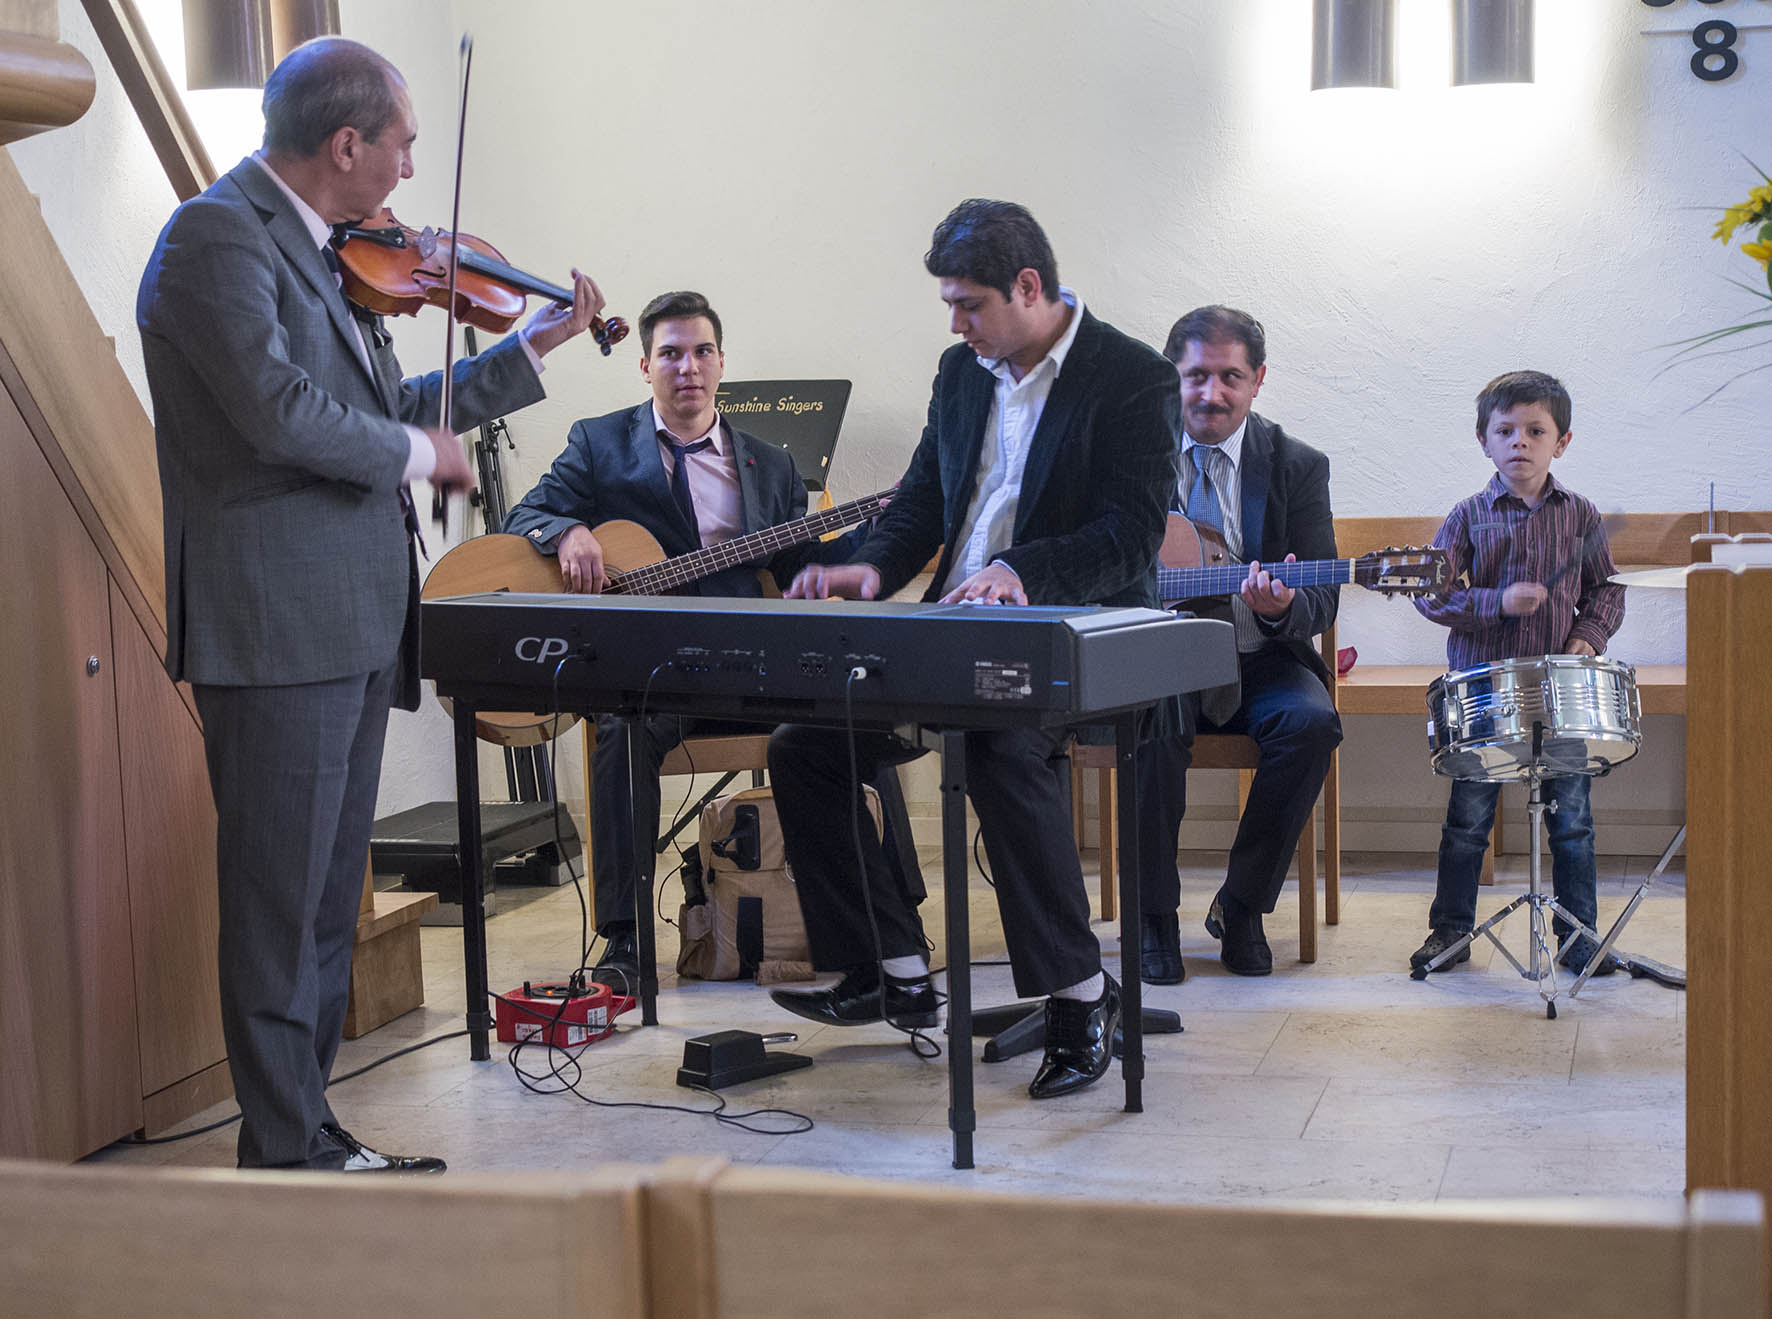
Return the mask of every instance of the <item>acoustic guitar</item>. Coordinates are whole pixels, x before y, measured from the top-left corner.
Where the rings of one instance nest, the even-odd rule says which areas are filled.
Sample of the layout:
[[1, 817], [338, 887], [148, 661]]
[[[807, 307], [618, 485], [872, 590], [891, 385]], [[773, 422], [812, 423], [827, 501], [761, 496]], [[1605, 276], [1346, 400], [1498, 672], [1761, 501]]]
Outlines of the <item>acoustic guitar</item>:
[[[885, 490], [785, 523], [669, 558], [653, 535], [637, 523], [615, 518], [591, 528], [603, 549], [605, 569], [611, 580], [605, 593], [670, 594], [725, 569], [763, 563], [781, 551], [875, 517], [895, 491]], [[525, 536], [490, 532], [463, 542], [441, 557], [426, 579], [420, 595], [425, 600], [490, 592], [565, 593], [557, 558], [540, 550]], [[529, 712], [479, 712], [475, 721], [480, 739], [506, 746], [536, 745], [570, 729], [578, 716]], [[765, 590], [774, 593], [765, 569]]]
[[[1264, 563], [1264, 569], [1293, 590], [1306, 586], [1354, 584], [1384, 595], [1418, 596], [1444, 594], [1451, 582], [1448, 551], [1437, 547], [1389, 547], [1351, 559]], [[1192, 522], [1179, 512], [1171, 512], [1158, 557], [1157, 577], [1160, 598], [1167, 608], [1192, 600], [1238, 595], [1247, 574], [1247, 565], [1234, 559], [1219, 531]]]

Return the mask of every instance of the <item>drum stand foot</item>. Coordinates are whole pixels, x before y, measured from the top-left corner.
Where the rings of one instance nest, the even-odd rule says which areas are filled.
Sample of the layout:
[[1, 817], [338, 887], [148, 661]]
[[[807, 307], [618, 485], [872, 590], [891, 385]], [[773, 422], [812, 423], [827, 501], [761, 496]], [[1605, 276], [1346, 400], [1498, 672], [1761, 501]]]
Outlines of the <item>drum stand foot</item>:
[[[1683, 823], [1599, 944], [1597, 952], [1577, 978], [1569, 993], [1573, 999], [1612, 950], [1619, 934], [1641, 904], [1653, 884], [1665, 871], [1673, 855], [1686, 839], [1686, 827]], [[1671, 988], [1685, 988], [1686, 982], [1685, 971], [1620, 950], [1616, 955], [1623, 966], [1634, 978], [1651, 978]]]

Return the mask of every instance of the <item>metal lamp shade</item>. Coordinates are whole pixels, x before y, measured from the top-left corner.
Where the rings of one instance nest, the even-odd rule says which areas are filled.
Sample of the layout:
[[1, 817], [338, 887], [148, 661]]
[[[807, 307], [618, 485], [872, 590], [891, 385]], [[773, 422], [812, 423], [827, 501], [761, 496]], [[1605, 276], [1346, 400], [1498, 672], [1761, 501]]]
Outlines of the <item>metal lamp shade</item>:
[[1455, 86], [1500, 83], [1533, 83], [1533, 0], [1453, 0], [1453, 58], [1452, 81]]
[[261, 88], [279, 59], [306, 40], [339, 32], [337, 0], [183, 0], [187, 76], [187, 89]]
[[1312, 89], [1395, 86], [1395, 0], [1313, 0]]

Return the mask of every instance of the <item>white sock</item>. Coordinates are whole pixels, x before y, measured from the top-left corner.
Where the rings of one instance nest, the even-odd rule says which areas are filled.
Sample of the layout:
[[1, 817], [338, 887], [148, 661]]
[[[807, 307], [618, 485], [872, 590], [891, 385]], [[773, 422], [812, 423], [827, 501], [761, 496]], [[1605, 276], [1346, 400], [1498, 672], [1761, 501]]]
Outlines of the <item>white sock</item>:
[[926, 959], [920, 956], [903, 956], [883, 959], [881, 966], [886, 975], [898, 980], [909, 980], [927, 977], [930, 971]]
[[1105, 990], [1105, 974], [1099, 971], [1091, 977], [1074, 985], [1053, 991], [1052, 997], [1057, 998], [1093, 1002], [1101, 998]]

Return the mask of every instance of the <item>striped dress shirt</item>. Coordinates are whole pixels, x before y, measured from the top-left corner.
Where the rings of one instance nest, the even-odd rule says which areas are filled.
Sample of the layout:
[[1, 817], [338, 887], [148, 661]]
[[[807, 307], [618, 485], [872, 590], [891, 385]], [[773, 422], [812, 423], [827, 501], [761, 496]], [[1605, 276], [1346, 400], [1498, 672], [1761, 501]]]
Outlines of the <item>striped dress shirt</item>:
[[[1624, 619], [1625, 589], [1608, 581], [1615, 570], [1601, 517], [1592, 503], [1548, 477], [1544, 498], [1533, 508], [1508, 490], [1498, 473], [1481, 492], [1457, 504], [1440, 528], [1435, 543], [1448, 551], [1454, 587], [1445, 598], [1420, 597], [1413, 602], [1423, 616], [1450, 629], [1447, 648], [1449, 668], [1456, 671], [1503, 659], [1565, 653], [1572, 642], [1587, 641], [1599, 655]], [[1512, 617], [1502, 614], [1501, 599], [1507, 586], [1527, 581], [1548, 585], [1547, 603], [1529, 615]]]

